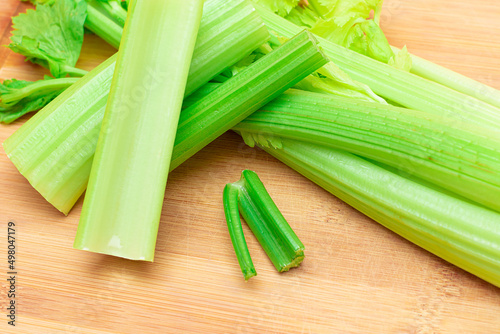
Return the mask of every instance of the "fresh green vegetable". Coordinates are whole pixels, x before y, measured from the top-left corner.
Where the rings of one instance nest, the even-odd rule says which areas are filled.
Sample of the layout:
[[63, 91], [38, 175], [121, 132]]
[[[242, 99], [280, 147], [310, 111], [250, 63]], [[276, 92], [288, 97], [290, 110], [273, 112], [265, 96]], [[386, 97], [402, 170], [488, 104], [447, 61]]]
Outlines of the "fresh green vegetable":
[[257, 274], [251, 260], [243, 234], [238, 213], [235, 209], [237, 200], [240, 212], [277, 270], [283, 272], [300, 265], [304, 258], [304, 246], [283, 216], [255, 172], [248, 170], [244, 170], [239, 181], [225, 186], [223, 198], [228, 228], [240, 266], [246, 280]]
[[245, 134], [245, 141], [249, 144], [271, 136], [284, 137], [344, 149], [352, 153], [387, 164], [419, 177], [495, 210], [500, 211], [500, 135], [496, 132], [481, 128], [477, 129], [470, 125], [466, 129], [458, 127], [453, 118], [436, 116], [414, 110], [367, 102], [359, 102], [343, 98], [333, 97], [295, 90], [287, 92], [264, 107], [264, 109], [252, 115], [236, 126], [236, 130]]
[[171, 166], [175, 168], [219, 136], [258, 109], [266, 104], [305, 77], [327, 63], [327, 60], [317, 46], [314, 38], [308, 31], [303, 31], [277, 49], [257, 61], [227, 81], [204, 98], [189, 107], [182, 112], [180, 119]]
[[276, 148], [261, 146], [260, 147], [323, 188], [347, 203], [403, 237], [455, 265], [495, 285], [500, 286], [500, 214], [430, 188], [391, 172], [357, 156], [342, 151], [312, 144], [274, 137], [267, 142], [273, 141]]
[[74, 246], [75, 248], [137, 260], [153, 261], [157, 234], [169, 168], [181, 106], [202, 13], [203, 0], [168, 1], [159, 3], [148, 0], [136, 0], [131, 3], [118, 55], [110, 92], [95, 154]]
[[105, 12], [111, 18], [117, 23], [121, 26], [124, 26], [126, 18], [127, 18], [127, 12], [121, 5], [122, 0], [91, 0], [97, 3]]
[[[86, 28], [93, 32], [115, 48], [119, 47], [123, 27], [127, 14], [126, 10], [120, 5], [121, 1], [117, 0], [86, 0], [87, 6], [86, 5], [87, 15], [84, 24], [85, 28]], [[36, 5], [51, 5], [55, 3], [55, 0], [20, 0], [23, 1], [28, 1]], [[82, 0], [68, 0], [67, 4], [79, 2], [86, 2]], [[58, 24], [58, 21], [53, 21], [52, 24]], [[51, 19], [58, 19], [55, 16]], [[47, 17], [49, 20], [51, 17]]]
[[13, 25], [14, 29], [12, 33], [10, 48], [15, 52], [22, 54], [29, 60], [50, 69], [52, 75], [56, 77], [63, 77], [67, 75], [82, 76], [87, 72], [74, 67], [79, 57], [83, 40], [83, 27], [86, 16], [86, 10], [87, 6], [85, 0], [58, 0], [51, 4], [38, 4], [35, 10], [29, 10], [25, 13], [13, 18]]
[[253, 262], [250, 255], [243, 231], [238, 208], [239, 187], [235, 186], [232, 184], [227, 184], [224, 189], [223, 194], [223, 198], [224, 210], [229, 233], [237, 258], [245, 280], [257, 275]]
[[310, 0], [302, 2], [295, 0], [282, 1], [268, 0], [252, 0], [257, 4], [281, 16], [301, 28], [306, 28], [315, 34], [324, 38], [330, 42], [340, 45], [383, 62], [387, 63], [395, 56], [379, 25], [382, 4], [383, 0]]
[[7, 80], [0, 84], [0, 122], [6, 123], [10, 123], [27, 113], [39, 109], [51, 101], [63, 91], [77, 81], [80, 78], [61, 78], [55, 79], [47, 76], [43, 79], [36, 82], [17, 80]]
[[[431, 62], [412, 54], [411, 57], [412, 63], [411, 72], [421, 77], [428, 79], [455, 90], [466, 95], [476, 98], [500, 109], [500, 91], [479, 82]], [[393, 48], [395, 50], [399, 49]]]
[[[8, 139], [4, 143], [4, 148], [10, 159], [35, 188], [53, 205], [59, 210], [67, 214], [86, 188], [114, 69], [116, 56], [113, 56], [65, 91], [60, 96], [34, 116]], [[193, 91], [228, 66], [235, 63], [267, 40], [270, 34], [249, 2], [245, 0], [206, 0], [204, 7], [204, 13], [201, 21], [187, 85]]]
[[114, 47], [118, 49], [120, 44], [121, 38], [123, 31], [123, 25], [107, 16], [103, 11], [99, 10], [99, 4], [100, 2], [96, 0], [93, 0], [88, 3], [87, 10], [87, 18], [85, 22], [85, 27], [100, 37], [109, 44]]
[[[401, 70], [335, 44], [322, 38], [318, 38], [326, 54], [332, 62], [354, 79], [367, 85], [377, 94], [386, 99], [397, 103], [405, 107], [443, 116], [454, 115], [462, 124], [474, 123], [481, 126], [496, 129], [500, 128], [500, 109], [471, 96], [465, 95], [454, 90], [410, 73]], [[290, 37], [296, 34], [301, 28], [264, 8], [255, 6], [269, 29], [285, 37]]]

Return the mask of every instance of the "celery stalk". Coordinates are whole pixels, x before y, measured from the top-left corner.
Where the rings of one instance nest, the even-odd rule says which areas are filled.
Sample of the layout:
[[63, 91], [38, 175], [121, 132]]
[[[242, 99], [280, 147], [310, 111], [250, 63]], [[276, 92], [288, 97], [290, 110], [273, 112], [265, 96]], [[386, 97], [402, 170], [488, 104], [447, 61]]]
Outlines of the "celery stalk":
[[[87, 185], [90, 170], [115, 65], [116, 55], [111, 57], [73, 85], [52, 102], [36, 114], [8, 139], [4, 143], [4, 148], [9, 157], [19, 170], [42, 196], [59, 210], [67, 214], [84, 191]], [[269, 38], [269, 33], [250, 3], [246, 0], [232, 0], [229, 5], [225, 0], [206, 0], [187, 84], [194, 90], [228, 66], [237, 62]]]
[[208, 95], [182, 112], [176, 137], [171, 167], [175, 168], [212, 141], [252, 113], [319, 68], [326, 64], [327, 60], [316, 44], [314, 37], [308, 31], [303, 31], [275, 50], [249, 66], [233, 77], [228, 80]]
[[223, 194], [223, 199], [225, 215], [230, 237], [239, 263], [242, 272], [244, 276], [245, 280], [257, 275], [253, 262], [249, 253], [248, 247], [244, 236], [240, 216], [238, 209], [238, 204], [239, 188], [232, 184], [227, 184], [224, 189]]
[[468, 129], [459, 129], [453, 119], [433, 115], [413, 110], [368, 102], [354, 101], [350, 99], [328, 96], [296, 90], [290, 90], [264, 107], [261, 111], [255, 113], [236, 126], [235, 130], [245, 133], [246, 142], [259, 141], [263, 133], [266, 139], [275, 136], [295, 139], [342, 149], [386, 164], [402, 170], [491, 208], [500, 211], [500, 138], [497, 132], [481, 128], [474, 131], [474, 127], [469, 125]]
[[241, 180], [236, 183], [240, 190], [239, 201], [239, 208], [242, 215], [277, 270], [283, 272], [300, 265], [304, 258], [304, 246], [281, 213], [270, 196], [255, 172], [247, 170], [242, 172]]
[[108, 15], [110, 17], [116, 22], [120, 25], [123, 26], [127, 17], [127, 12], [121, 5], [121, 0], [111, 0], [109, 1], [97, 1], [99, 4], [104, 10]]
[[[456, 116], [457, 120], [464, 124], [473, 123], [486, 127], [497, 129], [500, 127], [500, 109], [471, 96], [463, 94], [454, 90], [411, 73], [403, 71], [340, 46], [318, 37], [319, 41], [328, 57], [339, 67], [354, 79], [367, 85], [377, 94], [408, 108], [419, 110], [443, 116], [452, 115]], [[283, 18], [260, 6], [255, 6], [270, 30], [288, 38], [296, 34], [301, 28]]]
[[[412, 54], [411, 53], [412, 63], [411, 73], [415, 74], [419, 76], [433, 81], [467, 95], [473, 97], [490, 104], [500, 109], [500, 91], [453, 71], [422, 58]], [[399, 49], [393, 47], [394, 51]]]
[[281, 213], [267, 191], [256, 173], [250, 170], [244, 170], [239, 181], [226, 185], [223, 194], [225, 213], [230, 236], [242, 271], [246, 281], [257, 274], [251, 259], [243, 233], [239, 216], [238, 209], [277, 270], [283, 272], [300, 265], [304, 258], [304, 246]]
[[457, 266], [495, 285], [500, 286], [500, 214], [464, 201], [432, 189], [388, 171], [361, 158], [343, 151], [282, 138], [280, 149], [261, 147], [266, 151], [334, 195], [401, 236]]
[[126, 22], [101, 130], [75, 241], [74, 248], [139, 260], [153, 261], [157, 234], [172, 151], [187, 78], [203, 8], [203, 0], [191, 0], [156, 2], [148, 0], [134, 0], [131, 4]]
[[109, 18], [95, 7], [97, 5], [92, 3], [94, 2], [97, 3], [97, 0], [88, 4], [87, 9], [87, 17], [85, 23], [85, 27], [100, 37], [109, 44], [114, 47], [118, 49], [123, 31], [123, 26]]

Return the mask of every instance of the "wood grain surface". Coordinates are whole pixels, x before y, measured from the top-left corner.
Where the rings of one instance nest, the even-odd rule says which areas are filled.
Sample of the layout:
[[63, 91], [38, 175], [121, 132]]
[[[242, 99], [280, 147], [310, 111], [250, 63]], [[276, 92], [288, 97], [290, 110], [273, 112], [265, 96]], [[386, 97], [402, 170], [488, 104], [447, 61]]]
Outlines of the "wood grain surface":
[[[500, 333], [500, 290], [430, 254], [377, 224], [265, 153], [245, 146], [237, 135], [228, 132], [172, 173], [169, 179], [158, 238], [155, 263], [142, 263], [71, 249], [83, 201], [66, 218], [45, 201], [17, 171], [0, 148], [0, 256], [1, 262], [0, 333], [339, 333]], [[386, 0], [382, 21], [383, 27], [391, 43], [400, 47], [406, 44], [411, 52], [500, 89], [500, 5], [497, 0]], [[281, 210], [306, 246], [306, 258], [301, 267], [279, 275], [246, 227], [245, 231], [258, 276], [245, 283], [237, 263], [225, 225], [221, 195], [224, 184], [238, 179], [241, 169], [256, 170]], [[16, 222], [18, 258], [17, 263], [18, 276], [17, 285], [18, 316], [16, 328], [6, 326], [7, 221]], [[38, 79], [47, 71], [25, 62], [24, 58], [0, 47], [0, 79]], [[91, 69], [115, 51], [93, 35], [86, 36], [79, 67]], [[9, 44], [11, 17], [30, 6], [15, 0], [0, 0], [0, 45]], [[0, 125], [1, 143], [29, 118], [25, 117], [10, 125]]]

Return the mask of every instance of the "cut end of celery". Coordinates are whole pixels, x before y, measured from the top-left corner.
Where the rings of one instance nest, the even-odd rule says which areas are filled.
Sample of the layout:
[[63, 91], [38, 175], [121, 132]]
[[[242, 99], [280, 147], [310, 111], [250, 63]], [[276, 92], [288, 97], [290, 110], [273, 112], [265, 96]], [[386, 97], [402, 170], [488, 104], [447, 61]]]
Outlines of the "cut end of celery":
[[109, 255], [124, 258], [128, 260], [154, 262], [154, 252], [150, 254], [135, 254], [125, 253], [118, 249], [114, 248], [101, 249], [93, 247], [87, 247], [82, 245], [75, 240], [73, 247], [75, 249], [80, 250], [107, 255]]
[[247, 281], [252, 277], [257, 276], [257, 274], [255, 268], [253, 268], [246, 270], [242, 270], [242, 272], [244, 276], [245, 281]]
[[301, 264], [305, 257], [304, 253], [304, 249], [301, 249], [296, 251], [295, 256], [292, 260], [292, 261], [287, 264], [279, 269], [279, 272], [284, 272], [288, 271], [292, 268], [299, 267], [300, 263]]

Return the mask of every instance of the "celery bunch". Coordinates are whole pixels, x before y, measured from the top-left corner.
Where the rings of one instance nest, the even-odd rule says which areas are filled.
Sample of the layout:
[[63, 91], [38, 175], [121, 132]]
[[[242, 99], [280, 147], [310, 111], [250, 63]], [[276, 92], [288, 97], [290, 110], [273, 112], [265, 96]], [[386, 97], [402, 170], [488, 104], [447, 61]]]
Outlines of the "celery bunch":
[[[42, 196], [64, 214], [68, 213], [86, 188], [103, 116], [115, 67], [116, 55], [108, 59], [63, 93], [55, 100], [35, 115], [12, 136], [4, 142], [4, 148], [9, 157], [19, 170]], [[227, 67], [237, 62], [268, 39], [269, 34], [262, 21], [253, 8], [246, 0], [236, 0], [229, 2], [222, 0], [206, 0], [187, 82], [186, 93], [195, 90]]]

